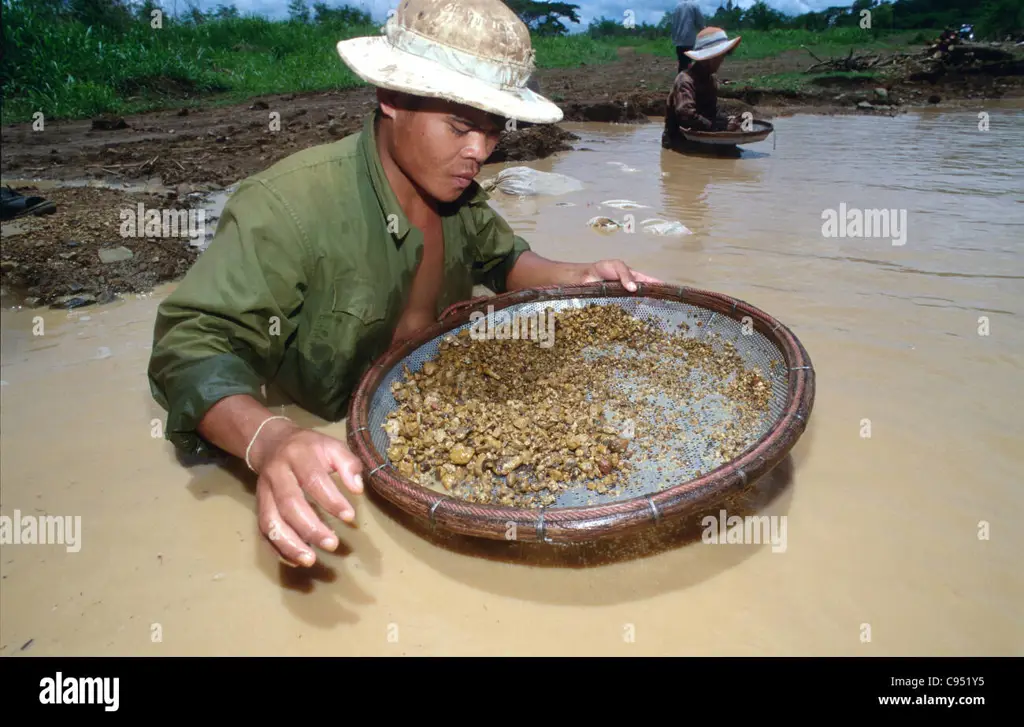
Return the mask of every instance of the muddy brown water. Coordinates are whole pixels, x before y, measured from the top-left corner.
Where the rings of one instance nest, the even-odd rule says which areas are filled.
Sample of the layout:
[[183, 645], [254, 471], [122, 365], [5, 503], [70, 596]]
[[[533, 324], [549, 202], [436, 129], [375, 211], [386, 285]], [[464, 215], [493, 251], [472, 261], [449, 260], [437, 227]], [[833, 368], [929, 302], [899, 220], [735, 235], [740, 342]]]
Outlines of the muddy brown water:
[[[587, 189], [561, 197], [514, 199], [495, 193], [494, 203], [541, 254], [577, 262], [615, 256], [664, 279], [732, 294], [779, 317], [804, 341], [817, 371], [817, 398], [810, 426], [786, 462], [731, 511], [758, 512], [787, 525], [781, 543], [702, 543], [699, 532], [652, 534], [596, 547], [539, 552], [517, 543], [478, 543], [426, 534], [375, 499], [357, 501], [358, 529], [338, 525], [344, 546], [310, 574], [285, 568], [258, 537], [251, 483], [242, 470], [180, 464], [158, 432], [164, 415], [150, 397], [145, 373], [155, 310], [167, 288], [96, 309], [3, 311], [1, 515], [80, 517], [76, 543], [4, 544], [0, 553], [0, 654], [291, 655], [1009, 655], [1022, 653], [1024, 456], [1019, 394], [1024, 363], [1024, 263], [1019, 252], [1024, 216], [1024, 109], [990, 105], [989, 130], [980, 132], [977, 112], [911, 114], [894, 118], [798, 116], [776, 120], [777, 138], [749, 146], [741, 159], [685, 157], [659, 148], [660, 128], [572, 124], [587, 149], [528, 165], [584, 179]], [[906, 210], [904, 239], [822, 236], [823, 211], [841, 208]], [[648, 217], [682, 222], [694, 234], [672, 237], [642, 232]], [[587, 228], [590, 217], [635, 215], [635, 232]], [[340, 438], [345, 423], [324, 423], [288, 406], [281, 410]], [[600, 205], [614, 199], [629, 199], [649, 207], [628, 211]]]

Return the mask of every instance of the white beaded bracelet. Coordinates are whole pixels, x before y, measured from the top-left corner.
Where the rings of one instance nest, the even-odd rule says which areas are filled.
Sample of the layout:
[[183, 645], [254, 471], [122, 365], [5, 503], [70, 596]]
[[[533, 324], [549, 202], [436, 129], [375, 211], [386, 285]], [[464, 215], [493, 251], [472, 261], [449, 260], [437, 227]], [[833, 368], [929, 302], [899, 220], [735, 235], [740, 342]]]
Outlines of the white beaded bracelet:
[[253, 436], [246, 450], [245, 457], [245, 461], [250, 470], [255, 473], [256, 471], [252, 466], [249, 459], [251, 449], [263, 427], [269, 422], [276, 419], [287, 419], [291, 421], [289, 417], [281, 415], [276, 415], [267, 418], [260, 424]]

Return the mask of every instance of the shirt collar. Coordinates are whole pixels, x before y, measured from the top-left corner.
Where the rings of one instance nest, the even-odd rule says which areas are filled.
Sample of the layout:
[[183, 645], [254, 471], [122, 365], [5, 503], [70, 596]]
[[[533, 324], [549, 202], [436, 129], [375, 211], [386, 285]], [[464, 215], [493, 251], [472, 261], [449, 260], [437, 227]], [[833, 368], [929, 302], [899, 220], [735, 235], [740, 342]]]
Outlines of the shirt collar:
[[[388, 230], [394, 242], [400, 246], [412, 226], [400, 205], [387, 179], [377, 150], [375, 121], [380, 115], [379, 107], [366, 118], [359, 142], [360, 150], [365, 162], [371, 184], [383, 215], [388, 222]], [[390, 224], [390, 220], [395, 220], [397, 224]]]
[[[388, 226], [391, 237], [397, 246], [401, 246], [411, 228], [411, 224], [401, 207], [383, 169], [376, 143], [376, 121], [380, 116], [380, 109], [376, 108], [366, 119], [359, 142], [360, 150], [365, 162], [369, 177], [382, 213], [386, 220], [393, 219], [397, 222]], [[462, 199], [462, 205], [475, 205], [486, 204], [491, 196], [474, 180]]]

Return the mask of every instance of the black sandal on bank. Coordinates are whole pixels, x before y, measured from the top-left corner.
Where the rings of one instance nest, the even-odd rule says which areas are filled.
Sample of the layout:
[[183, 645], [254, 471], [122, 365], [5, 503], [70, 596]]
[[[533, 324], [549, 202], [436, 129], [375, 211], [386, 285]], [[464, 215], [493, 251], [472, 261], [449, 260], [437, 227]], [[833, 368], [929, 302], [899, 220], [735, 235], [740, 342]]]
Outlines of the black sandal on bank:
[[26, 197], [15, 191], [9, 185], [0, 189], [0, 219], [5, 221], [28, 215], [36, 216], [56, 213], [56, 206], [53, 202], [37, 196]]

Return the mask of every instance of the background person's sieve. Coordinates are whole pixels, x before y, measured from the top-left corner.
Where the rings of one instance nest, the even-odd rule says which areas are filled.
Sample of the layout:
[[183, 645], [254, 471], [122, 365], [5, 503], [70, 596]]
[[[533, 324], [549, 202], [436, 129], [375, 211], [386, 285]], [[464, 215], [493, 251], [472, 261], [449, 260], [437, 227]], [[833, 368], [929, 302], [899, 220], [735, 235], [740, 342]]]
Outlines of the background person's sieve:
[[[385, 497], [414, 516], [429, 520], [433, 525], [464, 534], [499, 539], [506, 539], [513, 522], [517, 540], [576, 541], [606, 536], [676, 516], [713, 503], [751, 485], [782, 460], [803, 432], [814, 401], [813, 368], [801, 344], [782, 324], [761, 311], [731, 297], [677, 286], [643, 284], [635, 294], [614, 283], [600, 284], [536, 289], [474, 300], [452, 306], [437, 324], [421, 332], [419, 337], [387, 352], [364, 376], [349, 406], [349, 443], [363, 461], [366, 479]], [[716, 352], [731, 344], [746, 370], [757, 369], [770, 388], [769, 402], [762, 416], [744, 426], [745, 451], [727, 462], [717, 455], [719, 447], [710, 435], [734, 414], [721, 394], [722, 385], [697, 366], [690, 371], [685, 401], [670, 392], [647, 396], [634, 423], [637, 432], [656, 431], [660, 420], [668, 417], [687, 422], [685, 436], [659, 440], [645, 458], [635, 450], [644, 437], [634, 439], [630, 448], [631, 469], [623, 474], [620, 486], [602, 495], [578, 481], [546, 508], [521, 508], [467, 502], [441, 488], [428, 488], [400, 475], [386, 455], [391, 441], [383, 425], [400, 404], [392, 394], [392, 384], [403, 379], [405, 369], [415, 372], [437, 356], [442, 339], [478, 324], [472, 317], [491, 310], [524, 319], [550, 308], [557, 312], [593, 304], [614, 305], [670, 334], [706, 341]], [[659, 367], [679, 364], [663, 354], [644, 349], [625, 352], [618, 347], [619, 355], [655, 358]], [[631, 396], [637, 394], [641, 382], [627, 372], [610, 387]], [[599, 348], [583, 355], [604, 355]]]

